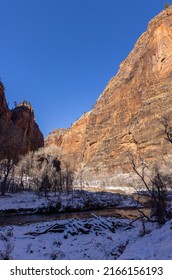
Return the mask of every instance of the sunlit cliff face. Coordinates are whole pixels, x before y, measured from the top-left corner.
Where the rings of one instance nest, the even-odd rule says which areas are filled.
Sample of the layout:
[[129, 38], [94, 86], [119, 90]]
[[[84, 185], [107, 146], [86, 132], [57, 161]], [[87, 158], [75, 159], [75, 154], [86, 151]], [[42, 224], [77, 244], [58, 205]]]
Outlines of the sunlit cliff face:
[[129, 151], [135, 155], [141, 155], [148, 164], [163, 163], [168, 161], [168, 157], [171, 149], [169, 144], [164, 138], [164, 133], [163, 128], [160, 123], [160, 119], [165, 115], [171, 115], [172, 91], [172, 6], [163, 11], [149, 23], [147, 31], [138, 39], [133, 50], [121, 65], [117, 74], [109, 83], [97, 101], [93, 109], [74, 123], [70, 129], [64, 131], [59, 134], [58, 130], [49, 135], [45, 142], [47, 146], [54, 145], [58, 146], [61, 156], [61, 160], [70, 163], [71, 167], [79, 178], [82, 173], [82, 178], [86, 184], [100, 184], [105, 181], [109, 186], [110, 184], [121, 185], [128, 184], [121, 175], [130, 174], [132, 168], [127, 153]]

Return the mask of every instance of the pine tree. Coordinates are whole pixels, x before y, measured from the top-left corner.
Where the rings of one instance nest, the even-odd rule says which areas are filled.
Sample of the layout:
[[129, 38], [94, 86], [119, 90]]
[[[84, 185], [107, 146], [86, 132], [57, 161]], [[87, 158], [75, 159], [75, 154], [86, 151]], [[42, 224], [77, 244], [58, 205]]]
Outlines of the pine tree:
[[164, 9], [166, 9], [171, 5], [167, 2], [165, 2], [164, 7]]

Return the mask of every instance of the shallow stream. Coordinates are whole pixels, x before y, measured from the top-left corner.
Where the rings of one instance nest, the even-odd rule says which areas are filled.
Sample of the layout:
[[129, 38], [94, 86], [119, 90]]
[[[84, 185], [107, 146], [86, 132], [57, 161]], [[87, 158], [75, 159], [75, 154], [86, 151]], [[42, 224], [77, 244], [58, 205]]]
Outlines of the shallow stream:
[[[56, 220], [62, 220], [75, 218], [79, 219], [84, 218], [90, 218], [94, 216], [94, 215], [106, 217], [115, 217], [122, 218], [135, 219], [142, 215], [139, 213], [137, 209], [130, 207], [126, 207], [124, 208], [106, 209], [96, 210], [81, 212], [60, 213], [54, 214], [34, 214], [10, 216], [6, 216], [0, 217], [0, 226], [11, 225], [21, 225], [31, 223], [40, 222], [44, 222]], [[146, 212], [150, 211], [146, 208], [144, 208], [144, 212]]]

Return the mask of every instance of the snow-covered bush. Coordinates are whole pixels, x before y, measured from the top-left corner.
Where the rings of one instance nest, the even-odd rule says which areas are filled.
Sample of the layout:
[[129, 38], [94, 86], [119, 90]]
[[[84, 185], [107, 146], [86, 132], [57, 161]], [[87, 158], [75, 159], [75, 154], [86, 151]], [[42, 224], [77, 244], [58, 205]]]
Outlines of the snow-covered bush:
[[3, 260], [8, 260], [12, 259], [11, 254], [14, 248], [14, 244], [12, 240], [13, 235], [13, 231], [11, 227], [10, 229], [9, 229], [5, 232], [0, 232], [0, 242], [1, 244], [0, 249], [1, 247], [0, 252], [0, 259]]

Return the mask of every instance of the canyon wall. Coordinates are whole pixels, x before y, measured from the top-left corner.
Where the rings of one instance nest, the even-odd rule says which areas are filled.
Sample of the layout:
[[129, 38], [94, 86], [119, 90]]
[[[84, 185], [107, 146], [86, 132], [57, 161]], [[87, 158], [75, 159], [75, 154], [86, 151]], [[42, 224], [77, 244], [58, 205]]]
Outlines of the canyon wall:
[[44, 147], [44, 141], [43, 136], [37, 124], [36, 125], [33, 109], [24, 102], [15, 107], [14, 109], [10, 110], [6, 101], [4, 85], [0, 81], [0, 159], [8, 157], [13, 157], [17, 159], [20, 154], [24, 154], [29, 151], [36, 150], [40, 147]]
[[59, 150], [59, 154], [62, 164], [68, 163], [75, 172], [76, 183], [81, 181], [86, 186], [122, 186], [129, 185], [132, 177], [132, 168], [130, 159], [128, 152], [135, 156], [139, 155], [149, 164], [168, 162], [170, 156], [171, 144], [164, 139], [164, 131], [160, 120], [165, 116], [172, 116], [172, 27], [172, 7], [169, 7], [154, 18], [149, 24], [147, 30], [138, 40], [135, 45], [133, 50], [121, 65], [117, 75], [111, 79], [103, 92], [98, 99], [93, 109], [89, 112], [85, 114], [68, 129], [58, 129], [49, 134], [45, 142], [45, 146], [56, 146]]

